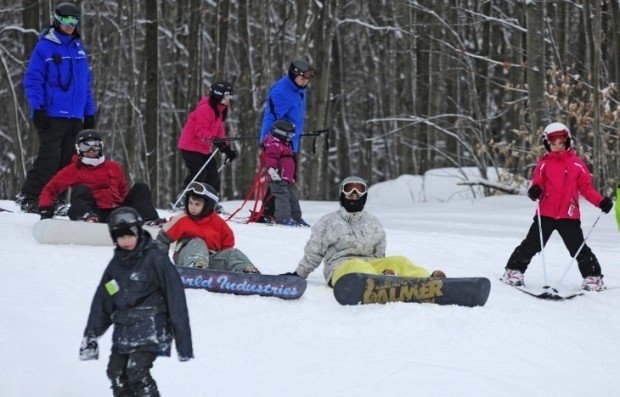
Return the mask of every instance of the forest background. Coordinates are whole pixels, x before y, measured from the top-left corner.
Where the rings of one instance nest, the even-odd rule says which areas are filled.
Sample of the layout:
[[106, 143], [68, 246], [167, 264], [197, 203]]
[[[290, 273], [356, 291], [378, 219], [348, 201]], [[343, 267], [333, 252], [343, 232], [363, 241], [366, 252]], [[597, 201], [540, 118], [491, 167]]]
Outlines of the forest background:
[[[85, 0], [75, 2], [81, 10], [80, 32], [90, 60], [97, 111], [97, 128], [105, 134], [106, 157], [122, 162], [131, 181], [149, 181], [159, 207], [175, 200], [186, 172], [176, 145], [187, 116], [215, 80], [225, 79], [234, 83], [235, 96], [227, 122], [227, 136], [249, 138], [232, 142], [241, 156], [222, 171], [224, 198], [242, 198], [250, 188], [261, 156], [258, 142], [265, 99], [270, 86], [285, 73], [292, 59], [305, 58], [315, 66], [318, 75], [310, 82], [305, 127], [307, 131], [330, 128], [330, 134], [304, 138], [298, 161], [298, 187], [302, 199], [327, 200], [337, 196], [334, 182], [350, 174], [359, 174], [374, 183], [439, 167], [478, 167], [483, 178], [492, 167], [500, 172], [501, 189], [488, 185], [484, 194], [515, 193], [527, 182], [537, 158], [544, 153], [540, 134], [547, 122], [562, 121], [572, 129], [574, 145], [590, 166], [596, 187], [609, 194], [620, 174], [619, 103], [620, 63], [620, 1], [612, 0], [543, 1], [539, 0], [388, 0], [366, 1], [324, 0], [167, 0], [121, 1]], [[0, 198], [14, 198], [35, 158], [38, 141], [21, 81], [40, 31], [49, 25], [56, 2], [38, 0], [0, 1], [0, 97], [4, 111], [0, 112]]]

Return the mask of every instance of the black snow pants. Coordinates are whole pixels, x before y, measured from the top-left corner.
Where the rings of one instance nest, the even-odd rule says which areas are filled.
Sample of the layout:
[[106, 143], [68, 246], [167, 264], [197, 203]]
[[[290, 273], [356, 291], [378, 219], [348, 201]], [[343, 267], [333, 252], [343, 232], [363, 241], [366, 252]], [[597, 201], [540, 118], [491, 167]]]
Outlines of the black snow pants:
[[153, 397], [160, 396], [155, 380], [151, 376], [150, 371], [157, 356], [157, 353], [140, 351], [129, 354], [111, 353], [107, 369], [107, 375], [112, 384], [113, 396], [118, 397], [146, 396]]
[[[557, 230], [569, 252], [572, 257], [576, 254], [584, 239], [580, 220], [574, 219], [557, 219], [541, 216], [543, 243], [545, 246], [553, 231]], [[530, 262], [534, 255], [541, 251], [539, 229], [537, 217], [535, 216], [534, 221], [529, 230], [525, 239], [515, 249], [508, 261], [506, 268], [525, 272]], [[596, 257], [588, 246], [584, 245], [576, 259], [582, 277], [595, 276], [601, 276], [601, 267]]]
[[[211, 154], [207, 155], [197, 152], [181, 150], [181, 153], [185, 164], [189, 171], [189, 173], [185, 179], [183, 189], [185, 189], [189, 183], [199, 171], [210, 156]], [[218, 163], [216, 158], [219, 154], [219, 151], [211, 160], [202, 172], [198, 176], [195, 181], [208, 184], [216, 190], [219, 195], [221, 183], [220, 176], [218, 172]]]

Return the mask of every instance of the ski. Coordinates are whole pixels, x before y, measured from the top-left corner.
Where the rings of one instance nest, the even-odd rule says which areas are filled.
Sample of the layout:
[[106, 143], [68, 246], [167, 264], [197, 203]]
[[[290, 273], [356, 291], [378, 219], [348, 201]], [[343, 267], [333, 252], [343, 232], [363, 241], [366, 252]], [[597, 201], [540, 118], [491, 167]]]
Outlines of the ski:
[[289, 300], [299, 299], [305, 291], [306, 287], [306, 280], [301, 277], [294, 276], [240, 273], [208, 269], [178, 266], [176, 268], [180, 275], [183, 284], [185, 288], [205, 289], [210, 292], [227, 293], [238, 295], [255, 295], [275, 297], [282, 299]]
[[568, 295], [560, 295], [557, 289], [547, 286], [543, 287], [544, 292], [537, 293], [522, 286], [511, 286], [514, 288], [528, 295], [535, 297], [539, 299], [557, 301], [563, 301], [572, 299], [576, 297], [584, 294], [584, 292], [580, 291], [575, 292]]
[[334, 297], [341, 305], [351, 305], [396, 302], [431, 303], [442, 305], [457, 305], [471, 307], [484, 305], [488, 299], [491, 285], [489, 279], [480, 277], [464, 278], [414, 278], [352, 273], [344, 276], [339, 279], [334, 287]]

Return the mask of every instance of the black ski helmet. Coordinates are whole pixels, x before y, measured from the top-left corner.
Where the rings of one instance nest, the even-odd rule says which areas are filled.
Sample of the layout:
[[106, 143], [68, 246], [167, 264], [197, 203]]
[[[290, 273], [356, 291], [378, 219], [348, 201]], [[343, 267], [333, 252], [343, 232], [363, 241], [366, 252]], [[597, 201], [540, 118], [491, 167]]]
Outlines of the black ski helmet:
[[89, 142], [96, 141], [96, 145], [89, 145], [92, 147], [98, 147], [99, 152], [98, 157], [101, 157], [103, 154], [103, 143], [102, 138], [99, 132], [93, 129], [86, 129], [79, 132], [76, 138], [75, 147], [79, 158], [83, 158], [84, 154], [89, 148], [80, 148], [81, 144], [84, 145]]
[[60, 28], [60, 21], [56, 18], [67, 17], [72, 17], [79, 18], [79, 11], [76, 5], [67, 2], [58, 4], [54, 12], [53, 25], [56, 29]]
[[[346, 211], [351, 213], [356, 212], [362, 211], [365, 205], [368, 196], [367, 191], [367, 185], [366, 181], [362, 178], [357, 176], [350, 176], [341, 181], [339, 188], [339, 201], [342, 207], [344, 207]], [[346, 190], [346, 185], [351, 183], [362, 184], [366, 189], [359, 198], [354, 200], [347, 197]]]
[[142, 233], [142, 228], [143, 220], [139, 213], [134, 208], [128, 207], [120, 207], [111, 212], [108, 221], [108, 227], [111, 237], [115, 244], [118, 237], [130, 234], [140, 237]]
[[315, 70], [310, 64], [310, 63], [303, 59], [295, 59], [290, 65], [288, 70], [288, 74], [290, 78], [294, 81], [297, 76], [303, 76], [308, 79], [313, 78], [315, 74]]
[[285, 120], [276, 120], [272, 125], [270, 129], [270, 133], [278, 139], [283, 142], [291, 142], [295, 134], [295, 126], [292, 122]]
[[232, 84], [226, 81], [217, 81], [211, 85], [210, 90], [210, 97], [214, 99], [219, 102], [227, 95], [233, 95], [233, 89]]
[[571, 147], [571, 133], [568, 127], [562, 123], [555, 122], [546, 126], [543, 132], [542, 138], [543, 144], [548, 152], [552, 151], [551, 150], [549, 142], [549, 137], [559, 134], [566, 136], [565, 147], [566, 150]]
[[[190, 218], [198, 220], [203, 219], [213, 213], [219, 201], [219, 197], [216, 190], [208, 184], [199, 182], [193, 182], [187, 187], [184, 201], [185, 205], [185, 212]], [[197, 215], [193, 215], [189, 213], [189, 197], [200, 198], [205, 202], [201, 212]]]

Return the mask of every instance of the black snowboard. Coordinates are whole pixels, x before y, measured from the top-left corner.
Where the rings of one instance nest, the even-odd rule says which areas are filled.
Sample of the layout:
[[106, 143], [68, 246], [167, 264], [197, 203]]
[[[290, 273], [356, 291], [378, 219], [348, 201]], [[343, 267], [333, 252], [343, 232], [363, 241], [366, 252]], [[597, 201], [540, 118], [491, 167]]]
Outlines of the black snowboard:
[[306, 280], [300, 277], [293, 276], [239, 273], [197, 268], [177, 266], [177, 269], [180, 275], [185, 288], [201, 288], [211, 292], [226, 293], [241, 295], [253, 295], [268, 296], [291, 300], [300, 298], [306, 290]]
[[395, 302], [433, 303], [441, 305], [456, 305], [472, 307], [477, 306], [483, 306], [486, 302], [490, 292], [490, 281], [486, 278], [413, 278], [353, 273], [341, 277], [337, 282], [334, 288], [334, 296], [341, 305], [350, 305]]

